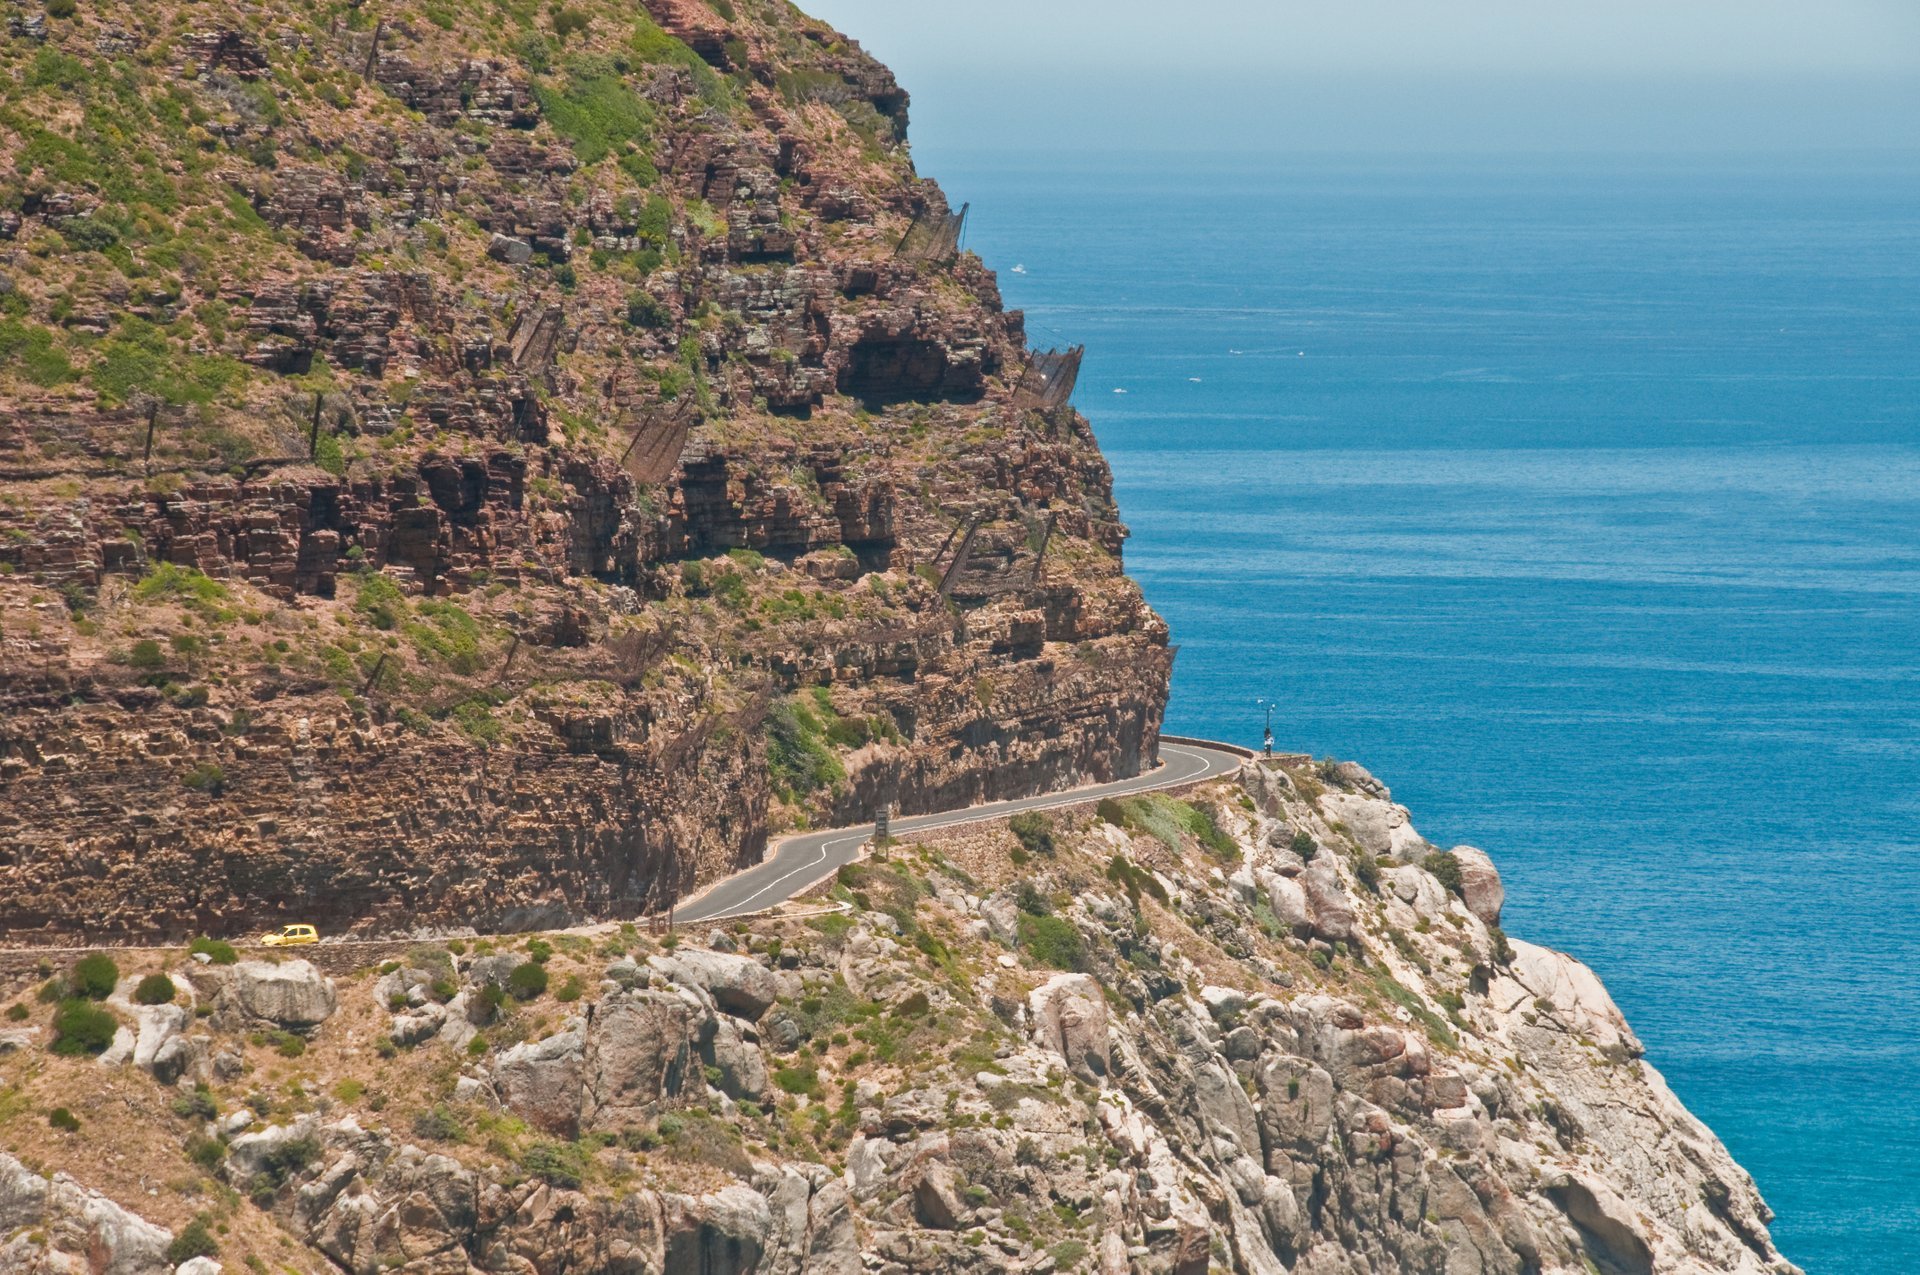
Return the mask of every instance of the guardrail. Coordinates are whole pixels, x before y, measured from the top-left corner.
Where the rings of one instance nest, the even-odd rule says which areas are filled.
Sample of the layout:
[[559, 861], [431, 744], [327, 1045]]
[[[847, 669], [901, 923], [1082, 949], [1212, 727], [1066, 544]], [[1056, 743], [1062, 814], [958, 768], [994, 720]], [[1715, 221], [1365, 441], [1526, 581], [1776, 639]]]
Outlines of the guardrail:
[[1258, 755], [1255, 750], [1224, 742], [1193, 737], [1187, 737], [1163, 733], [1158, 740], [1163, 743], [1202, 747], [1232, 753], [1250, 760], [1255, 759]]

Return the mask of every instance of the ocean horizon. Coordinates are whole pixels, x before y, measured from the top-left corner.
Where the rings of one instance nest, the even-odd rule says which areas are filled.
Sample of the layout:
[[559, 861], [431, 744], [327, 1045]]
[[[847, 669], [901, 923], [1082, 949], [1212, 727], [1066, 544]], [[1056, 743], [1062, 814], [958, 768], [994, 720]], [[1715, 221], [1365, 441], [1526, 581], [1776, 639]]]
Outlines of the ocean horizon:
[[1089, 346], [1077, 396], [1114, 467], [1133, 572], [1180, 644], [1168, 730], [1256, 744], [1268, 697], [1279, 748], [1358, 759], [1389, 783], [1430, 840], [1484, 847], [1504, 872], [1510, 933], [1571, 952], [1596, 968], [1681, 1099], [1722, 1137], [1776, 1210], [1775, 1241], [1813, 1275], [1894, 1275], [1920, 1269], [1920, 1104], [1904, 1098], [1904, 1078], [1920, 1067], [1920, 939], [1912, 925], [1920, 871], [1920, 174], [1886, 157], [1335, 158], [1267, 155], [994, 155], [921, 149], [921, 167], [974, 209], [967, 242], [998, 269], [1009, 305], [1026, 309], [1033, 344]]

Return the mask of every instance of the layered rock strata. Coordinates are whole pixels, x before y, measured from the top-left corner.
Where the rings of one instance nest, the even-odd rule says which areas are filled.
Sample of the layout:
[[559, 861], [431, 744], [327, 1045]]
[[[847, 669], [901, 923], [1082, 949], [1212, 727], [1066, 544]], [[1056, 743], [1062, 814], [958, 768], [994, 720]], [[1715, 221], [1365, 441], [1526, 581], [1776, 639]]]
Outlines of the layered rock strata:
[[1164, 627], [1123, 574], [1110, 475], [1084, 419], [1018, 402], [1027, 336], [977, 258], [897, 251], [915, 221], [947, 207], [905, 151], [906, 93], [853, 42], [783, 6], [594, 0], [463, 13], [426, 3], [330, 14], [287, 4], [101, 2], [0, 43], [15, 172], [0, 201], [0, 931], [20, 941], [236, 932], [291, 917], [366, 933], [425, 927], [507, 928], [652, 911], [760, 853], [770, 831], [800, 821], [866, 818], [883, 802], [911, 812], [1135, 773], [1153, 761], [1171, 656]]

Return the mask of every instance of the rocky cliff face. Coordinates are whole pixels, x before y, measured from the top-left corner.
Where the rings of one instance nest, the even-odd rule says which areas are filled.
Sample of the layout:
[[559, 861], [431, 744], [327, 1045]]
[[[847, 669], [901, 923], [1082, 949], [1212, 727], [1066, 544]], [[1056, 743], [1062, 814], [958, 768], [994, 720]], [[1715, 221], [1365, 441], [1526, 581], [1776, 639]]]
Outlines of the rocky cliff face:
[[855, 43], [771, 0], [450, 4], [88, 3], [13, 23], [0, 45], [0, 683], [0, 931], [50, 939], [230, 931], [294, 914], [338, 932], [448, 924], [495, 928], [643, 912], [758, 854], [770, 827], [865, 817], [883, 800], [914, 811], [1138, 772], [1155, 748], [1170, 659], [1164, 627], [1124, 576], [1109, 474], [1084, 420], [1033, 392], [1024, 327], [977, 258], [957, 251], [945, 195], [915, 173], [904, 144], [908, 96]]
[[[121, 1027], [98, 1060], [48, 1054], [52, 1011], [36, 1003], [0, 1041], [0, 1227], [7, 1270], [163, 1272], [193, 1252], [299, 1272], [885, 1272], [962, 1271], [1509, 1273], [1794, 1272], [1769, 1242], [1766, 1205], [1715, 1137], [1674, 1100], [1594, 974], [1574, 959], [1503, 935], [1499, 874], [1480, 851], [1429, 846], [1372, 776], [1352, 765], [1289, 773], [1250, 764], [1239, 777], [1190, 791], [947, 834], [847, 869], [821, 905], [670, 945], [616, 927], [509, 943], [416, 947], [379, 966], [327, 977], [305, 963], [219, 965], [153, 952], [105, 1003]], [[173, 971], [177, 1004], [139, 1005], [133, 974], [163, 965]], [[56, 1102], [78, 1115], [78, 1129], [48, 1125]]]

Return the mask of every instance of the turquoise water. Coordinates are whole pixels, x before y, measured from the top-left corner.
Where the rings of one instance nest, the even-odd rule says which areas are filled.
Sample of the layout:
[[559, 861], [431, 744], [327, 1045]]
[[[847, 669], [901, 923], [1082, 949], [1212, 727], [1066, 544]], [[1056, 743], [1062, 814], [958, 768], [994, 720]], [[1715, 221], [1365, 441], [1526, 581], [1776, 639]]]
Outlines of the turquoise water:
[[1824, 165], [1769, 171], [1618, 161], [1583, 168], [1084, 157], [1063, 171], [977, 156], [941, 156], [927, 166], [976, 211], [969, 242], [1000, 269], [1009, 304], [1027, 307], [1036, 343], [1089, 343], [1079, 398], [1111, 458], [1133, 538], [1128, 560], [1180, 643], [1171, 730], [1257, 742], [1256, 696], [1278, 698], [1281, 747], [1358, 758], [1387, 780], [1431, 839], [1484, 846], [1506, 873], [1510, 931], [1575, 952], [1599, 970], [1682, 1098], [1720, 1133], [1778, 1210], [1777, 1242], [1814, 1275], [1910, 1275], [1920, 1264], [1920, 556], [1920, 166]]

